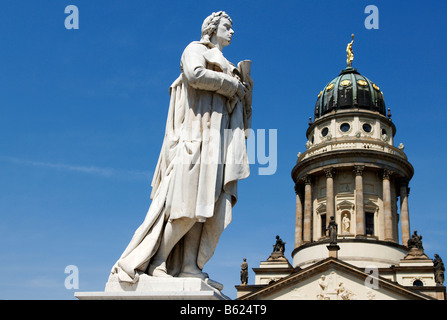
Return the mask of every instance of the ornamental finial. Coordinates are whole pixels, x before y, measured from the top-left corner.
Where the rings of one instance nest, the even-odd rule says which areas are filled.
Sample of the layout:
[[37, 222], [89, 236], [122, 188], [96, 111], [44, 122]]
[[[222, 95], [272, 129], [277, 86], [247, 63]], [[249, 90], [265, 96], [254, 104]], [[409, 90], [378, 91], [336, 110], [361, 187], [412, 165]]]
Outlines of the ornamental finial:
[[347, 65], [348, 67], [352, 67], [352, 62], [354, 58], [353, 50], [352, 49], [352, 45], [354, 41], [354, 34], [352, 34], [352, 41], [348, 44], [346, 49], [347, 55]]

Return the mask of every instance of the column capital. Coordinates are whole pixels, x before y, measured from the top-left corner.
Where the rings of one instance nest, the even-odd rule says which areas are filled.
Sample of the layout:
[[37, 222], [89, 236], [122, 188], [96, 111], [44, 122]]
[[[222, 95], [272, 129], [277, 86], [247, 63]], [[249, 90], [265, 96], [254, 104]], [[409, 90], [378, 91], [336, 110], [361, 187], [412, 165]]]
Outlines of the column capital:
[[400, 194], [404, 193], [407, 197], [408, 196], [410, 192], [409, 181], [407, 180], [401, 180], [400, 183], [400, 187], [399, 185], [400, 191], [399, 189]]
[[331, 167], [332, 168], [325, 168], [324, 171], [327, 178], [333, 178], [335, 174], [335, 169]]
[[358, 176], [360, 175], [361, 177], [363, 174], [363, 173], [365, 166], [363, 165], [355, 165], [353, 170], [355, 175]]
[[399, 179], [401, 187], [402, 186], [408, 186], [410, 180], [408, 178], [404, 177], [403, 177]]
[[302, 192], [302, 188], [301, 186], [297, 181], [294, 186], [294, 190], [296, 195], [300, 196]]
[[303, 180], [306, 185], [310, 185], [311, 183], [312, 177], [311, 175], [307, 175], [303, 177]]
[[398, 182], [399, 182], [399, 186], [400, 188], [404, 187], [408, 188], [409, 183], [409, 179], [407, 178], [400, 178]]
[[385, 179], [389, 180], [393, 174], [394, 173], [393, 171], [388, 169], [384, 169], [383, 172], [383, 177], [384, 181]]

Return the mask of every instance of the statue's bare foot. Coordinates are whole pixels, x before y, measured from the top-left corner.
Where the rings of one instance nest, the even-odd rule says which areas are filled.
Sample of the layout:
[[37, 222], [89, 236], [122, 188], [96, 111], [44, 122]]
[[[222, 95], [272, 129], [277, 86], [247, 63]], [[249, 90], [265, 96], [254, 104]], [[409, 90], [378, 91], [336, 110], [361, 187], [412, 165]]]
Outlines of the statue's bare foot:
[[208, 274], [204, 272], [199, 271], [199, 272], [194, 273], [186, 272], [182, 272], [177, 276], [181, 278], [183, 277], [188, 278], [198, 278], [204, 280], [208, 278], [209, 278]]
[[168, 274], [166, 268], [165, 269], [164, 265], [159, 265], [159, 266], [151, 264], [148, 269], [148, 273], [150, 276], [157, 277], [163, 277], [167, 278], [168, 277], [172, 277], [172, 276]]
[[199, 269], [198, 267], [184, 266], [184, 267], [182, 271], [178, 276], [178, 277], [191, 278], [198, 278], [204, 281], [209, 285], [216, 289], [220, 291], [223, 289], [223, 285], [221, 284], [216, 281], [210, 279], [208, 274]]
[[178, 276], [178, 277], [197, 278], [204, 280], [208, 278], [209, 278], [208, 274], [204, 272], [197, 267], [184, 267]]

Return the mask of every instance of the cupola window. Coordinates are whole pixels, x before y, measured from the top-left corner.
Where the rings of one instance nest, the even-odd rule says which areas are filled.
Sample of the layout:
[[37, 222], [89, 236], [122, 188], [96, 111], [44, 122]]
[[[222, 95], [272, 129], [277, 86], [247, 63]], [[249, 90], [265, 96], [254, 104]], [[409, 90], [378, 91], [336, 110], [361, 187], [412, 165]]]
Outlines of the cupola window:
[[343, 132], [348, 132], [350, 129], [350, 124], [348, 123], [342, 123], [340, 126], [340, 130]]
[[329, 131], [328, 127], [326, 127], [322, 129], [321, 133], [323, 137], [326, 137], [328, 135]]
[[370, 124], [366, 123], [365, 122], [362, 126], [363, 131], [367, 133], [370, 133], [372, 130], [372, 128]]

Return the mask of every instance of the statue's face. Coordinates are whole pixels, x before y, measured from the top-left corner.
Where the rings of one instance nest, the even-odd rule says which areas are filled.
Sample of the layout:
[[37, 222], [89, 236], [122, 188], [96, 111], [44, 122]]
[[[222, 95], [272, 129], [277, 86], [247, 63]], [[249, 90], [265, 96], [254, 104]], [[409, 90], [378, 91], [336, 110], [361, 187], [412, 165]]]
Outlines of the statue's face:
[[231, 22], [226, 18], [221, 18], [219, 22], [219, 24], [216, 30], [216, 36], [217, 40], [223, 47], [227, 46], [231, 43], [232, 37], [234, 33]]

